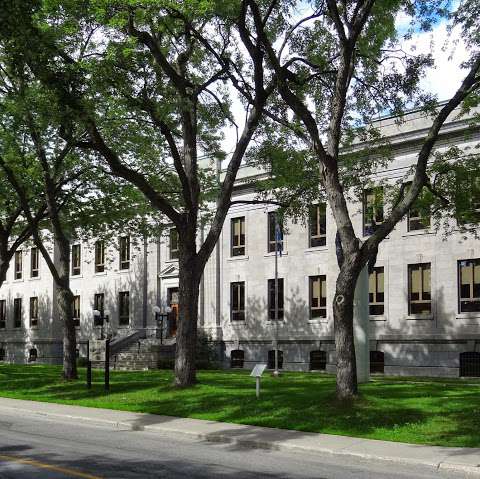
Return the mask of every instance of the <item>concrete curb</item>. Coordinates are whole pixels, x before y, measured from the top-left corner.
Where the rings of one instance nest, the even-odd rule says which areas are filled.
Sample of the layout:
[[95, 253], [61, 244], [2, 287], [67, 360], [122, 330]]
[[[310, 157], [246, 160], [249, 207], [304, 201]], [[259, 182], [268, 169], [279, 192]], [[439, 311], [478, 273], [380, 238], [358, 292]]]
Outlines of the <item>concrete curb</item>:
[[16, 415], [20, 414], [32, 417], [54, 418], [63, 420], [85, 422], [127, 431], [145, 431], [153, 433], [178, 435], [210, 442], [228, 444], [233, 446], [281, 451], [299, 451], [317, 454], [324, 454], [375, 461], [430, 467], [435, 469], [466, 473], [480, 477], [480, 448], [451, 448], [435, 446], [426, 446], [322, 434], [209, 421], [94, 408], [0, 398], [0, 416], [3, 409]]

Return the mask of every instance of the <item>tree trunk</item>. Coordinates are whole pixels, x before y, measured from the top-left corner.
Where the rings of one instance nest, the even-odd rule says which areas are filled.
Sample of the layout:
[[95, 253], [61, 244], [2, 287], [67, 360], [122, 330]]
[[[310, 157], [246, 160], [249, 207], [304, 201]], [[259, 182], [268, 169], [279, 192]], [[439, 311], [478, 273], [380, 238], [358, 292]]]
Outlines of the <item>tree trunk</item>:
[[335, 342], [337, 359], [336, 380], [336, 388], [337, 398], [342, 401], [354, 399], [358, 393], [353, 320], [354, 297], [355, 287], [360, 272], [351, 264], [346, 261], [341, 269], [337, 279], [335, 295], [333, 303]]
[[76, 340], [76, 332], [73, 317], [73, 302], [74, 296], [70, 288], [70, 242], [64, 237], [56, 241], [59, 253], [58, 264], [57, 262], [58, 281], [56, 282], [57, 302], [59, 316], [63, 324], [63, 376], [65, 380], [72, 380], [78, 378], [76, 362], [76, 351], [77, 347]]
[[65, 288], [61, 286], [57, 286], [57, 302], [59, 315], [63, 322], [63, 378], [67, 380], [73, 380], [78, 378], [76, 362], [76, 333], [73, 318], [73, 310], [72, 306], [73, 300], [73, 295], [69, 288]]
[[196, 383], [196, 352], [197, 334], [199, 287], [201, 274], [198, 270], [196, 250], [196, 236], [194, 231], [184, 233], [185, 241], [180, 241], [179, 248], [179, 313], [176, 337], [175, 380], [175, 386], [180, 388], [192, 386]]

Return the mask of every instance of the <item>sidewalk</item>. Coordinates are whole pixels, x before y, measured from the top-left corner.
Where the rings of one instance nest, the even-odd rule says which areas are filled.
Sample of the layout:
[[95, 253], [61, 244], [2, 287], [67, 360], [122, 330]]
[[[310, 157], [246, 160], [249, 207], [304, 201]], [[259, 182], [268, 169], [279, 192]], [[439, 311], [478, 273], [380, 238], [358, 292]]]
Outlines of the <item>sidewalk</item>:
[[0, 420], [3, 411], [14, 412], [25, 417], [38, 416], [106, 425], [116, 429], [136, 431], [145, 431], [187, 436], [206, 441], [227, 443], [247, 447], [277, 450], [297, 450], [312, 453], [351, 456], [367, 459], [428, 466], [439, 469], [460, 471], [480, 476], [480, 448], [455, 448], [418, 445], [304, 432], [183, 418], [75, 406], [0, 398]]

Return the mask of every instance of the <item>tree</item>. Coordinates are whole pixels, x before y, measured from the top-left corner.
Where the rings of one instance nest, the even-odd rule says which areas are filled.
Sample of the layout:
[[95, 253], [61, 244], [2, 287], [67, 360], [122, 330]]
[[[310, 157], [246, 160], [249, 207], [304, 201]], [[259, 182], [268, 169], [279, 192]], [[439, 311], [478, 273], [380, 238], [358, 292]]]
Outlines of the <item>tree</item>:
[[[435, 99], [420, 90], [419, 81], [424, 70], [433, 64], [429, 56], [403, 51], [398, 45], [398, 36], [395, 30], [395, 16], [402, 10], [412, 15], [426, 29], [441, 16], [449, 16], [444, 2], [384, 1], [367, 0], [311, 2], [312, 12], [299, 19], [292, 9], [290, 17], [296, 19], [283, 35], [283, 41], [272, 37], [268, 32], [267, 11], [275, 13], [276, 1], [268, 5], [254, 0], [242, 0], [243, 7], [251, 17], [249, 37], [259, 38], [268, 57], [271, 74], [276, 76], [278, 89], [284, 108], [279, 107], [280, 114], [270, 117], [283, 127], [282, 134], [291, 133], [309, 154], [315, 158], [320, 172], [320, 181], [335, 221], [340, 245], [339, 268], [333, 305], [337, 362], [337, 396], [340, 400], [354, 398], [357, 393], [356, 365], [353, 332], [353, 304], [355, 287], [361, 270], [369, 263], [374, 263], [379, 245], [405, 215], [424, 188], [436, 193], [427, 171], [440, 130], [449, 115], [464, 102], [478, 103], [480, 56], [477, 48], [473, 48], [471, 58], [465, 65], [467, 73], [460, 87], [448, 102], [436, 108]], [[348, 149], [354, 137], [371, 140], [373, 147], [383, 145], [379, 133], [371, 125], [371, 120], [379, 113], [387, 111], [401, 115], [407, 106], [419, 106], [431, 115], [432, 123], [417, 156], [410, 188], [400, 187], [390, 212], [367, 240], [363, 242], [356, 236], [347, 206], [347, 197], [353, 174], [365, 180], [383, 160], [380, 155], [341, 155], [341, 147]], [[277, 140], [270, 137], [269, 147]]]
[[[265, 74], [264, 48], [254, 39], [248, 38], [246, 8], [236, 3], [223, 5], [212, 1], [173, 2], [159, 0], [145, 3], [104, 1], [79, 5], [75, 2], [10, 2], [3, 12], [8, 20], [2, 34], [3, 42], [20, 56], [45, 87], [56, 95], [65, 115], [81, 123], [89, 134], [81, 146], [96, 152], [99, 161], [107, 164], [112, 174], [136, 186], [145, 196], [155, 210], [166, 216], [179, 232], [179, 322], [176, 348], [175, 385], [183, 387], [195, 384], [195, 349], [197, 330], [199, 285], [204, 268], [216, 244], [229, 208], [233, 187], [239, 167], [258, 126], [265, 106], [274, 87], [273, 79]], [[216, 177], [200, 166], [200, 157], [225, 158], [221, 144], [223, 131], [229, 124], [236, 132], [237, 138], [222, 179], [216, 184]], [[230, 93], [226, 87], [228, 82], [244, 104], [245, 124], [240, 130], [230, 110]], [[197, 246], [200, 217], [204, 207], [217, 203], [203, 244]], [[247, 49], [244, 55], [232, 30], [235, 23]]]

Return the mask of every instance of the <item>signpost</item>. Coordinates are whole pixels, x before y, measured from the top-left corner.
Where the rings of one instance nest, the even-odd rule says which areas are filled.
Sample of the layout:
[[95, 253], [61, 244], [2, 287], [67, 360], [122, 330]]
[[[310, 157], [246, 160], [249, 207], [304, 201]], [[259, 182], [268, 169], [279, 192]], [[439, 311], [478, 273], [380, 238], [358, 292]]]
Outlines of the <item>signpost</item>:
[[[89, 346], [88, 351], [93, 361], [100, 362], [104, 362], [105, 372], [104, 378], [105, 382], [105, 391], [109, 392], [110, 386], [110, 338], [105, 340], [89, 340]], [[91, 384], [91, 375], [90, 377], [90, 386]]]
[[260, 396], [260, 379], [267, 366], [266, 364], [256, 364], [251, 373], [250, 376], [256, 378], [256, 394], [257, 400]]

